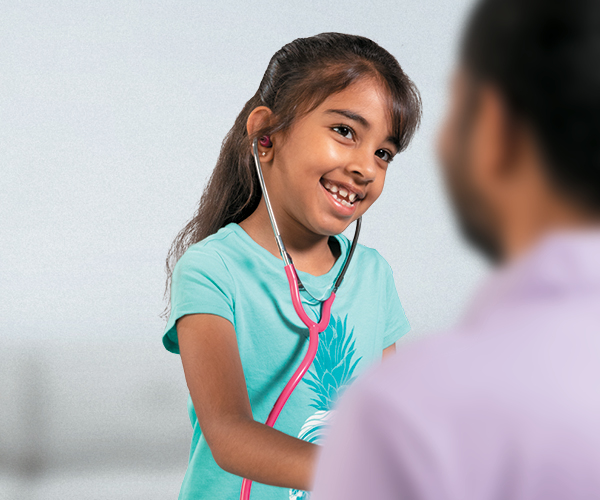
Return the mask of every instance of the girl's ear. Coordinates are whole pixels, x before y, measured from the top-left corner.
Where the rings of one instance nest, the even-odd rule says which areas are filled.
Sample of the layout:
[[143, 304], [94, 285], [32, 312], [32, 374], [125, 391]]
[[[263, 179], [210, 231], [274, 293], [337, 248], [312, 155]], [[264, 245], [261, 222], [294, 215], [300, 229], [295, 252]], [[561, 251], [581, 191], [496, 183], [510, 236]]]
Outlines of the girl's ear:
[[[258, 131], [268, 126], [273, 114], [269, 108], [265, 106], [259, 106], [252, 110], [247, 120], [246, 128], [249, 136], [253, 135]], [[259, 142], [258, 147], [261, 158], [267, 161], [272, 160], [273, 154], [273, 146], [265, 147]]]

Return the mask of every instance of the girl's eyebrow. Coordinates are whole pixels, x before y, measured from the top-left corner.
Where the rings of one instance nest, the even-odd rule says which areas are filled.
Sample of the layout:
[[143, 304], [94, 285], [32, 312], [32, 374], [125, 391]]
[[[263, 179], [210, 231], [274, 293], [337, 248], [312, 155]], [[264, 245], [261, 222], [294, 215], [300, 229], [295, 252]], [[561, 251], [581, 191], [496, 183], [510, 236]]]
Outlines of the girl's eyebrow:
[[338, 114], [350, 119], [359, 123], [363, 126], [368, 129], [370, 128], [370, 124], [364, 117], [357, 113], [347, 110], [334, 109], [330, 109], [325, 112], [328, 113]]
[[[339, 109], [329, 109], [325, 113], [337, 114], [341, 115], [347, 118], [359, 123], [367, 129], [370, 129], [370, 124], [364, 117], [359, 114], [349, 110]], [[390, 135], [386, 140], [394, 145], [399, 150], [399, 143], [396, 137]]]

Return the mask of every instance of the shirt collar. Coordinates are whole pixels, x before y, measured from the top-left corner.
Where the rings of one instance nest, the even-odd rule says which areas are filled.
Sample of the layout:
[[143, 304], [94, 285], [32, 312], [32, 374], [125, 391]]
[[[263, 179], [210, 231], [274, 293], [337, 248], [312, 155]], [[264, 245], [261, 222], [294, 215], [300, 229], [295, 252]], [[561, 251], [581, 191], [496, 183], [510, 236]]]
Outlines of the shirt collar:
[[491, 310], [507, 302], [517, 302], [530, 301], [546, 297], [589, 292], [600, 292], [600, 228], [580, 230], [565, 230], [555, 231], [544, 236], [524, 255], [494, 271], [478, 290], [472, 303], [463, 319], [464, 323], [471, 323], [484, 316]]

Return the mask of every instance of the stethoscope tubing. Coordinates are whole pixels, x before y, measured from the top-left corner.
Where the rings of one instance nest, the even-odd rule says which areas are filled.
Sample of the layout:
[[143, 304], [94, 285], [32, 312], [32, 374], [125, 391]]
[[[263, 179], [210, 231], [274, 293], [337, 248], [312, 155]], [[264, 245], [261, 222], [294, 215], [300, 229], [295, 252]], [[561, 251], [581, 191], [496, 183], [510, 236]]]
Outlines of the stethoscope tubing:
[[[273, 427], [287, 401], [314, 361], [318, 349], [319, 341], [319, 333], [323, 332], [329, 326], [331, 307], [335, 299], [335, 294], [333, 291], [330, 295], [322, 304], [321, 309], [321, 320], [317, 323], [309, 318], [304, 309], [301, 300], [296, 271], [292, 263], [284, 267], [288, 281], [293, 305], [296, 312], [302, 321], [309, 328], [309, 344], [307, 352], [299, 366], [282, 391], [275, 403], [265, 423], [268, 427]], [[251, 480], [244, 478], [242, 484], [240, 500], [249, 500], [252, 484]]]
[[[352, 244], [346, 261], [329, 297], [322, 302], [320, 319], [318, 323], [312, 320], [306, 313], [302, 304], [300, 293], [301, 282], [291, 259], [286, 250], [279, 232], [264, 180], [258, 152], [258, 140], [254, 139], [252, 146], [254, 159], [259, 180], [267, 209], [278, 247], [285, 264], [285, 272], [289, 285], [291, 297], [294, 309], [300, 319], [309, 328], [309, 344], [307, 352], [302, 361], [282, 391], [275, 403], [265, 423], [268, 427], [273, 427], [287, 401], [314, 361], [319, 346], [319, 334], [328, 328], [331, 312], [331, 308], [336, 296], [336, 292], [342, 281], [355, 249], [361, 226], [361, 218], [357, 219], [357, 224]], [[251, 479], [243, 478], [240, 500], [249, 500], [252, 483]]]

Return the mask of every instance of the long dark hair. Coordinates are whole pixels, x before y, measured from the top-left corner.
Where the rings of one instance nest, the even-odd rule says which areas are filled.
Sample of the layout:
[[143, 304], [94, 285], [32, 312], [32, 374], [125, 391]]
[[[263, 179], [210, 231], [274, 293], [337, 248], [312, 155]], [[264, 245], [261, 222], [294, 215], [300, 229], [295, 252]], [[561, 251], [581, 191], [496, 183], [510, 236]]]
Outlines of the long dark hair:
[[[343, 90], [361, 78], [372, 77], [380, 81], [388, 91], [389, 107], [394, 137], [400, 152], [406, 148], [419, 124], [421, 115], [421, 102], [419, 92], [392, 55], [373, 41], [364, 37], [337, 33], [324, 33], [311, 37], [297, 39], [281, 48], [271, 59], [256, 93], [245, 105], [225, 138], [214, 170], [205, 188], [194, 216], [178, 234], [169, 251], [166, 261], [167, 283], [164, 297], [168, 297], [174, 266], [189, 246], [202, 240], [232, 222], [241, 222], [253, 213], [261, 200], [261, 192], [251, 154], [251, 142], [256, 137], [287, 131], [296, 119], [318, 107], [327, 97]], [[274, 113], [270, 125], [249, 136], [245, 125], [250, 114], [258, 106], [266, 106]]]

